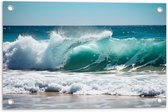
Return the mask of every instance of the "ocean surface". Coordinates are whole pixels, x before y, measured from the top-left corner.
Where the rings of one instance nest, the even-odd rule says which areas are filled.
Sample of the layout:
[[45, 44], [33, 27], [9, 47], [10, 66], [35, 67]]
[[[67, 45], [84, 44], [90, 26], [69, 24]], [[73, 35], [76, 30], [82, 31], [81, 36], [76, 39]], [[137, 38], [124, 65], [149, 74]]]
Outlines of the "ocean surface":
[[[166, 98], [166, 26], [140, 26], [3, 26], [3, 85], [4, 103], [3, 108], [10, 109], [9, 105], [5, 103], [8, 98], [13, 97], [17, 94], [45, 93], [50, 92], [54, 92], [59, 94], [80, 95], [101, 95], [139, 97]], [[120, 106], [123, 107], [146, 107], [144, 104], [148, 107], [164, 107], [166, 103], [157, 104], [149, 102], [149, 100], [143, 99], [143, 103], [133, 103], [131, 99], [129, 104], [136, 104], [134, 105]], [[51, 108], [68, 108], [68, 104], [62, 107], [56, 104]], [[108, 102], [107, 107], [115, 108], [115, 105], [108, 105], [114, 101], [113, 99], [112, 102]], [[11, 107], [12, 108], [18, 108], [23, 107], [23, 104], [29, 104], [26, 102], [19, 106]], [[90, 106], [88, 108], [97, 108], [97, 102], [96, 105]], [[75, 108], [78, 103], [75, 103], [71, 108]], [[38, 105], [38, 109], [42, 109], [42, 105]], [[30, 97], [35, 100], [40, 98], [34, 97]], [[16, 101], [20, 101], [18, 95]], [[50, 106], [46, 104], [46, 108], [50, 108]], [[87, 108], [87, 106], [85, 104], [82, 108]], [[106, 108], [102, 106], [98, 108]], [[155, 99], [151, 101], [155, 102]], [[54, 100], [51, 100], [49, 104]], [[142, 99], [137, 100], [141, 101]]]

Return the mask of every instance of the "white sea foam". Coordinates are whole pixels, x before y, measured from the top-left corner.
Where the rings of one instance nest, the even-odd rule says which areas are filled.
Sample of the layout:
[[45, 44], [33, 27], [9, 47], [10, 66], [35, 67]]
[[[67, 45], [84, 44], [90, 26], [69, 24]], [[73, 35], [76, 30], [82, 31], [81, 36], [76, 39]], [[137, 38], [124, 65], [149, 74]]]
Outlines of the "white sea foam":
[[111, 31], [105, 30], [105, 31], [97, 33], [85, 34], [81, 36], [81, 39], [93, 39], [93, 38], [98, 40], [99, 39], [107, 38], [112, 37], [112, 33], [113, 34]]
[[166, 77], [165, 75], [161, 75], [154, 73], [148, 74], [150, 73], [141, 73], [147, 75], [138, 75], [130, 72], [129, 75], [125, 75], [121, 73], [110, 73], [106, 74], [96, 73], [71, 73], [59, 72], [37, 71], [25, 71], [9, 70], [3, 72], [3, 92], [4, 94], [9, 93], [20, 93], [41, 92], [55, 92], [73, 94], [99, 94], [120, 95], [139, 95], [152, 96], [156, 96], [165, 97], [166, 95]]
[[3, 55], [4, 67], [6, 67], [10, 69], [58, 69], [64, 66], [65, 63], [68, 58], [68, 55], [71, 51], [71, 49], [83, 42], [91, 41], [95, 41], [99, 39], [103, 39], [103, 38], [108, 36], [108, 39], [112, 34], [112, 32], [110, 31], [103, 31], [97, 34], [85, 34], [84, 36], [77, 38], [67, 38], [64, 36], [62, 36], [62, 33], [60, 34], [57, 32], [54, 31], [50, 33], [50, 39], [46, 41], [47, 40], [43, 41], [36, 40], [31, 36], [23, 36], [19, 35], [17, 40], [13, 42], [7, 42], [3, 43]]

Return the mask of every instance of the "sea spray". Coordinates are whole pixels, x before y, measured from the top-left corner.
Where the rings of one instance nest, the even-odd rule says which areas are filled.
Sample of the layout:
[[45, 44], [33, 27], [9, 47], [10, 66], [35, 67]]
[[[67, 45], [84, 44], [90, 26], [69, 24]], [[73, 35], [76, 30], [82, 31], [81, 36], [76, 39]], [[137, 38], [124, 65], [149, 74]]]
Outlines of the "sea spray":
[[105, 30], [95, 34], [96, 33], [90, 34], [84, 34], [78, 38], [73, 38], [67, 37], [54, 31], [50, 33], [49, 39], [44, 41], [42, 40], [36, 40], [31, 36], [23, 36], [19, 35], [18, 39], [13, 42], [3, 42], [3, 62], [5, 67], [9, 69], [22, 70], [32, 70], [30, 69], [39, 70], [60, 70], [58, 69], [73, 71], [99, 71], [113, 69], [118, 69], [119, 66], [123, 66], [122, 69], [128, 68], [132, 69], [134, 67], [138, 68], [150, 66], [156, 67], [160, 67], [163, 69], [166, 62], [166, 40], [160, 40], [152, 38], [146, 39], [138, 39], [134, 38], [118, 39], [112, 37], [112, 32]]

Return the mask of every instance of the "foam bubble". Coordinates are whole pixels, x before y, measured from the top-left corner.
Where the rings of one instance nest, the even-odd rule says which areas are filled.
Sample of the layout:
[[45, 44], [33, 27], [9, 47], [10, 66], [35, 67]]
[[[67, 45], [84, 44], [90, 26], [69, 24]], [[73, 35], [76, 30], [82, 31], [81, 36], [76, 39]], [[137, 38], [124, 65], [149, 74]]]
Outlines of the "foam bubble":
[[58, 72], [38, 71], [21, 71], [7, 70], [9, 71], [4, 71], [3, 80], [3, 92], [4, 94], [9, 93], [22, 93], [41, 92], [56, 92], [60, 93], [77, 94], [99, 94], [120, 95], [135, 95], [154, 96], [165, 97], [166, 95], [166, 80], [165, 75], [160, 75], [155, 73], [151, 73], [146, 75], [138, 75], [135, 73], [129, 73], [129, 76], [124, 75], [114, 75], [120, 73], [116, 72], [118, 73], [109, 74], [105, 75], [106, 74], [82, 73], [77, 73], [65, 72], [67, 73], [62, 72]]

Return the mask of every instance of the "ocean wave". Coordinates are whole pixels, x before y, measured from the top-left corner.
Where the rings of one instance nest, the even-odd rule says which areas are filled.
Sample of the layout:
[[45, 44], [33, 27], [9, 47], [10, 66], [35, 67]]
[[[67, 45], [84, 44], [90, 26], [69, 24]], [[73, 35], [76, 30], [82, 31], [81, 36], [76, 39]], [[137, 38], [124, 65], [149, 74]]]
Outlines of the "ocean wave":
[[143, 96], [154, 96], [165, 97], [166, 95], [166, 76], [164, 75], [158, 75], [157, 73], [147, 74], [147, 75], [143, 73], [143, 75], [133, 75], [135, 74], [131, 72], [129, 76], [118, 75], [112, 74], [104, 74], [98, 75], [100, 74], [86, 73], [59, 72], [39, 71], [29, 71], [11, 70], [7, 70], [9, 71], [4, 71], [3, 80], [3, 94], [22, 93], [26, 93], [47, 92], [53, 92], [71, 94], [87, 94], [85, 95], [94, 94], [119, 95], [126, 95], [130, 96], [134, 95]]
[[134, 38], [120, 39], [112, 38], [112, 32], [106, 30], [95, 34], [95, 33], [84, 34], [78, 38], [73, 38], [67, 37], [59, 33], [54, 31], [50, 33], [50, 38], [44, 41], [40, 40], [36, 40], [31, 36], [23, 36], [19, 35], [18, 39], [13, 42], [3, 42], [3, 60], [4, 68], [8, 69], [21, 70], [58, 70], [81, 71], [91, 71], [112, 70], [110, 69], [117, 70], [121, 70], [125, 69], [134, 70], [144, 67], [148, 66], [157, 67], [161, 67], [162, 70], [166, 62], [166, 40], [150, 39], [138, 39]]

